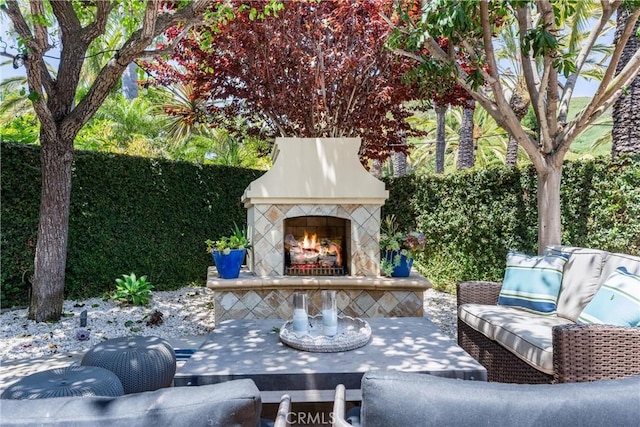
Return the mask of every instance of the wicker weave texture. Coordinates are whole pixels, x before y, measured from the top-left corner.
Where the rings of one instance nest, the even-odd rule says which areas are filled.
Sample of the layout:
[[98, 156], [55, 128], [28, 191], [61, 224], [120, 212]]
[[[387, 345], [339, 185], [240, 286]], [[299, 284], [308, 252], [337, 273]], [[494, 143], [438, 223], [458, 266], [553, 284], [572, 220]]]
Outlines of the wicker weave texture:
[[476, 281], [471, 281], [467, 282], [461, 282], [457, 284], [457, 306], [468, 303], [491, 305], [496, 305], [498, 301], [499, 295], [501, 288], [501, 283], [496, 282]]
[[176, 369], [176, 358], [174, 350], [166, 340], [156, 337], [131, 336], [112, 339], [97, 345], [88, 351], [82, 359], [81, 365], [88, 366], [98, 366], [110, 370], [120, 378], [125, 394], [156, 390], [162, 388], [171, 386]]
[[124, 394], [123, 387], [118, 377], [112, 372], [103, 368], [88, 366], [67, 366], [34, 373], [23, 378], [6, 388], [0, 399], [36, 399], [57, 397], [78, 396], [84, 397], [95, 396], [120, 396]]
[[544, 373], [534, 368], [519, 358], [495, 341], [491, 340], [462, 321], [458, 320], [458, 341], [459, 345], [481, 364], [487, 369], [487, 373], [488, 381], [511, 383], [539, 384], [550, 383], [553, 381], [553, 376]]
[[[461, 347], [486, 368], [489, 381], [516, 383], [555, 383], [592, 381], [640, 375], [640, 328], [621, 327], [609, 325], [562, 325], [553, 328], [553, 357], [554, 375], [550, 376], [534, 368], [502, 346], [458, 319], [458, 342]], [[457, 288], [458, 305], [468, 303], [496, 305], [501, 284], [493, 282], [461, 282]]]
[[640, 375], [640, 327], [623, 327], [599, 324], [591, 324], [585, 325], [575, 324], [553, 327], [554, 369], [556, 382], [580, 382], [619, 378], [629, 376]]

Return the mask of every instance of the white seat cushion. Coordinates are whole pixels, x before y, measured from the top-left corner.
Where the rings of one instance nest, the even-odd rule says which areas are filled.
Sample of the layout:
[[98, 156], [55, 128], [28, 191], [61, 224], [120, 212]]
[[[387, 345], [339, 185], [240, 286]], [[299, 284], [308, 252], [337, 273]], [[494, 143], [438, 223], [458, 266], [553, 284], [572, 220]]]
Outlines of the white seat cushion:
[[625, 267], [628, 273], [635, 275], [640, 275], [640, 257], [625, 254], [615, 253], [610, 253], [606, 258], [599, 281], [599, 285], [601, 285], [615, 272], [618, 267]]
[[548, 374], [553, 374], [553, 359], [552, 328], [555, 326], [575, 323], [561, 317], [552, 317], [538, 316], [538, 318], [525, 321], [506, 322], [499, 325], [495, 325], [495, 341], [502, 345], [521, 359], [537, 369]]
[[506, 306], [471, 304], [464, 304], [458, 307], [458, 317], [471, 327], [489, 338], [496, 341], [511, 351], [517, 356], [537, 369], [548, 374], [553, 374], [552, 330], [553, 326], [576, 323], [567, 319], [556, 316], [541, 315], [525, 311], [521, 309]]
[[458, 314], [459, 318], [474, 329], [493, 340], [495, 339], [495, 333], [496, 325], [502, 323], [508, 319], [513, 320], [522, 316], [531, 315], [531, 313], [527, 313], [522, 310], [513, 307], [492, 305], [470, 304], [464, 304], [458, 307]]

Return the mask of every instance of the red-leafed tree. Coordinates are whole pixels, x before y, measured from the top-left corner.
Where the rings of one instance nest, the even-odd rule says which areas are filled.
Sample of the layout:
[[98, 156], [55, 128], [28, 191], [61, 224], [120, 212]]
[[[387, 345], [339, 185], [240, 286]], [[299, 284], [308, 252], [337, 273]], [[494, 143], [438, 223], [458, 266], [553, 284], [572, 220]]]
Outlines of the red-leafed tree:
[[[245, 117], [248, 123], [256, 123], [256, 116], [271, 131], [270, 136], [329, 137], [361, 136], [363, 142], [360, 153], [362, 159], [385, 159], [394, 151], [405, 151], [404, 138], [414, 134], [405, 120], [411, 113], [403, 108], [403, 102], [418, 97], [417, 84], [406, 84], [405, 74], [412, 68], [412, 61], [393, 54], [385, 45], [391, 28], [382, 18], [382, 13], [391, 16], [391, 2], [383, 0], [331, 0], [315, 2], [293, 0], [285, 2], [278, 16], [268, 16], [258, 21], [247, 6], [260, 8], [257, 1], [235, 1], [236, 18], [222, 28], [199, 28], [178, 43], [176, 53], [167, 61], [158, 59], [152, 63], [142, 64], [161, 85], [179, 83], [193, 85], [196, 97], [207, 100], [209, 118], [215, 126], [230, 118]], [[190, 120], [199, 112], [169, 111]], [[177, 32], [168, 34], [170, 42]], [[212, 38], [202, 38], [203, 31]]]

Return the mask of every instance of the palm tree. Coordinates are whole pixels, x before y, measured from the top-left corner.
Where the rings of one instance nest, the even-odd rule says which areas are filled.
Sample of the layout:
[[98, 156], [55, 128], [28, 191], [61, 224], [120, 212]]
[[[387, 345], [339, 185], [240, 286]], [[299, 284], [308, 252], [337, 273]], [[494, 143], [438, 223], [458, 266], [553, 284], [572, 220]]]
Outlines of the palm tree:
[[[518, 78], [509, 101], [510, 106], [513, 110], [518, 120], [522, 121], [529, 109], [530, 102], [531, 102], [529, 93], [526, 89], [526, 84], [524, 80], [524, 76], [521, 73]], [[518, 142], [513, 135], [509, 135], [509, 138], [505, 160], [505, 165], [511, 167], [515, 167], [517, 164], [519, 148]]]
[[[442, 170], [452, 170], [459, 159], [459, 151], [460, 131], [463, 120], [463, 110], [460, 106], [452, 109], [442, 116], [443, 124], [438, 129], [438, 119], [433, 111], [429, 111], [422, 115], [416, 115], [410, 118], [410, 123], [416, 128], [427, 132], [428, 136], [420, 141], [412, 141], [413, 148], [409, 157], [410, 163], [414, 169], [421, 168], [435, 168], [437, 153], [435, 149], [440, 139], [441, 146], [446, 146], [442, 153]], [[473, 119], [468, 121], [474, 124], [471, 135], [473, 153], [474, 157], [474, 166], [485, 167], [491, 165], [504, 163], [508, 135], [483, 108], [476, 108]], [[440, 128], [442, 135], [434, 137], [433, 136]]]
[[[510, 77], [505, 79], [505, 83], [512, 91], [509, 103], [519, 121], [522, 121], [528, 111], [530, 103], [530, 98], [522, 70], [520, 50], [518, 44], [517, 27], [513, 21], [507, 25], [502, 25], [500, 33], [500, 37], [502, 48], [497, 51], [497, 56], [503, 64], [507, 64], [507, 68], [502, 75]], [[517, 165], [519, 147], [518, 142], [511, 134], [509, 138], [505, 160], [505, 165], [513, 167]]]
[[463, 110], [461, 124], [459, 134], [458, 158], [457, 167], [459, 169], [470, 168], [474, 166], [474, 115], [476, 103], [472, 98], [468, 98], [462, 108]]
[[0, 108], [3, 114], [0, 117], [0, 123], [4, 124], [8, 123], [11, 119], [17, 115], [25, 113], [33, 110], [30, 100], [26, 96], [26, 88], [27, 86], [26, 77], [18, 76], [14, 76], [2, 80], [0, 83], [0, 101], [1, 99]]
[[[624, 94], [618, 99], [613, 108], [612, 151], [611, 153], [614, 158], [623, 153], [630, 154], [640, 154], [640, 76], [637, 76]], [[628, 40], [625, 46], [620, 60], [616, 69], [616, 76], [628, 62], [633, 53], [638, 50], [640, 43], [638, 37], [632, 36]], [[618, 43], [625, 25], [630, 13], [630, 9], [621, 7], [618, 11], [616, 31], [615, 33], [614, 42]], [[635, 23], [634, 34], [638, 33], [640, 21]]]
[[[390, 160], [392, 160], [393, 168], [393, 176], [397, 177], [407, 175], [407, 156], [404, 151], [394, 151], [391, 156]], [[406, 137], [403, 132], [401, 140], [406, 148]]]
[[87, 149], [113, 152], [150, 157], [160, 157], [165, 156], [166, 141], [164, 129], [166, 125], [161, 108], [154, 104], [149, 99], [140, 97], [132, 100], [127, 99], [121, 94], [117, 94], [108, 98], [79, 134], [76, 140], [76, 147], [80, 149]]
[[445, 127], [445, 117], [447, 106], [446, 104], [434, 102], [433, 108], [436, 114], [436, 139], [435, 143], [436, 147], [436, 156], [435, 158], [436, 162], [435, 173], [444, 173], [446, 143], [445, 134], [446, 132]]

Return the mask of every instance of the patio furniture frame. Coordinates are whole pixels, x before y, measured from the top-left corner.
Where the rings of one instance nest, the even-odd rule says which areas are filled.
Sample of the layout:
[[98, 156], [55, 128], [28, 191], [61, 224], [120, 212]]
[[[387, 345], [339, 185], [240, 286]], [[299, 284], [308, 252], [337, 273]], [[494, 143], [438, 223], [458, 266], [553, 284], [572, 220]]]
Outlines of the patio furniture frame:
[[[469, 326], [458, 318], [458, 345], [486, 368], [489, 381], [517, 383], [552, 383], [581, 382], [620, 378], [628, 376], [640, 375], [640, 360], [637, 356], [640, 352], [640, 328], [625, 327], [597, 324], [572, 324], [553, 327], [553, 357], [554, 375], [549, 375], [537, 370], [502, 346]], [[497, 305], [501, 283], [493, 282], [470, 281], [457, 284], [457, 306], [468, 303], [478, 304]]]

